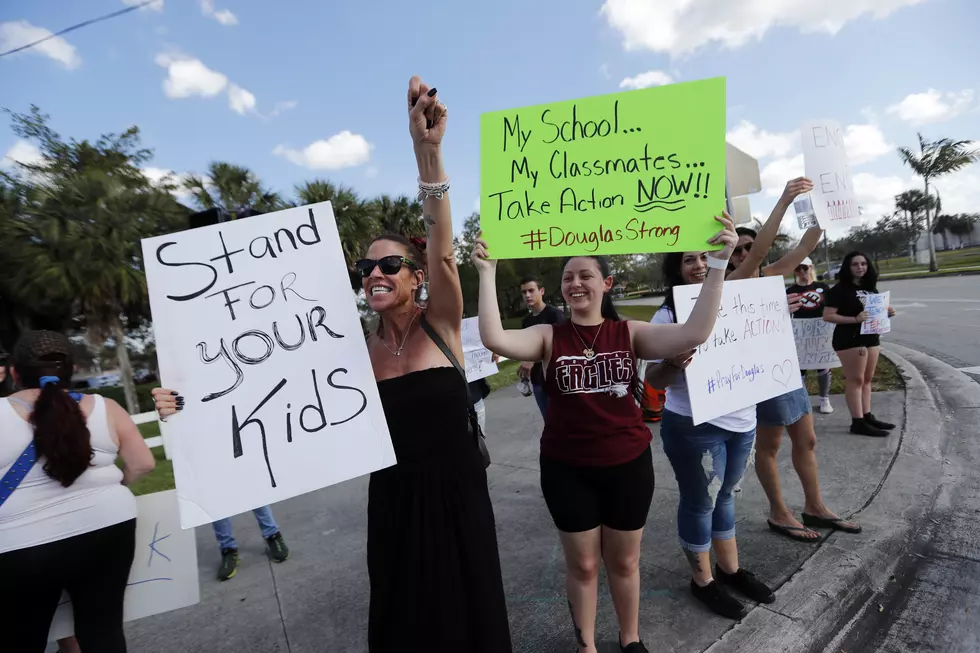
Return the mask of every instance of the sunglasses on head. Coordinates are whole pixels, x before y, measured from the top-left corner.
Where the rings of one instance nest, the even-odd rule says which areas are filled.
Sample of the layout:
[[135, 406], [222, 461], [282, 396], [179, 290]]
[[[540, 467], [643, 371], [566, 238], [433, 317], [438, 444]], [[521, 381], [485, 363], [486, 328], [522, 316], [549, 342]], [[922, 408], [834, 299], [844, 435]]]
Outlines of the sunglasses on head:
[[744, 246], [736, 246], [733, 251], [733, 254], [740, 255], [744, 252], [743, 251], [747, 253], [751, 251], [753, 243], [750, 242], [745, 244]]
[[376, 259], [360, 259], [355, 264], [355, 268], [362, 278], [368, 278], [376, 267], [379, 267], [382, 273], [386, 275], [396, 275], [404, 264], [413, 270], [420, 270], [418, 265], [405, 257], [397, 255], [391, 255]]

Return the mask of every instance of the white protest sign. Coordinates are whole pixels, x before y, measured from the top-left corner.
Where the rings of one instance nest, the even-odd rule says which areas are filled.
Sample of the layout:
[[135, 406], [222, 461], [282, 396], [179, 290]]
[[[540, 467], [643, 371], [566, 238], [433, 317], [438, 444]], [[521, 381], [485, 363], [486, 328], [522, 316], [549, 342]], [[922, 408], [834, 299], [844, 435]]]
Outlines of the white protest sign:
[[801, 370], [815, 369], [820, 370], [840, 367], [841, 363], [832, 345], [832, 338], [835, 324], [826, 322], [821, 318], [792, 319], [793, 331], [797, 349], [798, 362]]
[[888, 315], [888, 309], [890, 302], [890, 290], [883, 293], [860, 293], [859, 296], [869, 317], [866, 321], [862, 322], [860, 332], [862, 335], [867, 334], [886, 334], [890, 332], [890, 318]]
[[838, 122], [832, 121], [806, 122], [802, 128], [802, 145], [806, 177], [813, 181], [814, 187], [810, 194], [815, 215], [820, 226], [826, 229], [838, 226], [847, 227], [859, 224], [860, 217], [847, 158], [842, 130]]
[[[195, 535], [193, 530], [181, 530], [176, 491], [170, 490], [136, 497], [138, 509], [135, 556], [131, 569], [124, 601], [124, 621], [130, 621], [196, 604], [200, 601]], [[71, 602], [66, 593], [62, 598], [49, 631], [49, 642], [74, 634], [74, 628]]]
[[185, 399], [184, 409], [168, 420], [182, 527], [190, 528], [312, 491], [393, 465], [395, 459], [330, 203], [322, 203], [142, 240], [162, 386], [177, 390]]
[[[802, 383], [784, 283], [782, 277], [765, 277], [724, 283], [721, 305], [713, 332], [706, 342], [699, 347], [685, 373], [692, 409], [693, 423], [699, 424], [800, 388]], [[698, 284], [673, 287], [678, 322], [687, 322], [702, 286]]]
[[492, 360], [493, 354], [484, 346], [480, 337], [477, 317], [463, 319], [461, 332], [467, 382], [472, 382], [498, 373], [498, 367]]

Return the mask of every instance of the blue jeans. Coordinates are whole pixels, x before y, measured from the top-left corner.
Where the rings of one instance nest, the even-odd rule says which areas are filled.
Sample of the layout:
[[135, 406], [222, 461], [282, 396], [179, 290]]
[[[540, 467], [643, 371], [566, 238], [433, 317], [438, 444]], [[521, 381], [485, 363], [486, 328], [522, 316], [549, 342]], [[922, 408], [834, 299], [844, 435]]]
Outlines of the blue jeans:
[[[238, 545], [232, 533], [232, 522], [231, 518], [226, 518], [213, 522], [212, 526], [217, 540], [221, 549], [237, 549]], [[263, 506], [252, 511], [257, 521], [261, 531], [262, 537], [267, 539], [277, 534], [279, 530], [269, 506]]]
[[545, 416], [548, 403], [548, 398], [544, 386], [532, 385], [533, 393], [536, 402], [543, 419]]
[[735, 537], [734, 493], [745, 473], [755, 440], [755, 430], [743, 433], [727, 431], [707, 423], [695, 426], [691, 418], [665, 410], [662, 417], [661, 436], [663, 448], [674, 470], [680, 494], [677, 517], [678, 531], [681, 547], [691, 552], [707, 552], [710, 548], [712, 540], [727, 540]]

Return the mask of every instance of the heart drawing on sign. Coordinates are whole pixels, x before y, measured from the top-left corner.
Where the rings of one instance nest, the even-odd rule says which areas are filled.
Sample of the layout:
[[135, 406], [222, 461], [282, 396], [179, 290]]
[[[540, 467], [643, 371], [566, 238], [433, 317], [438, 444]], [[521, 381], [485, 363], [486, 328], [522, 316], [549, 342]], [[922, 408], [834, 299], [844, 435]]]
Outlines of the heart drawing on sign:
[[775, 365], [772, 370], [772, 379], [787, 388], [794, 372], [794, 368], [790, 359], [785, 359], [782, 364]]

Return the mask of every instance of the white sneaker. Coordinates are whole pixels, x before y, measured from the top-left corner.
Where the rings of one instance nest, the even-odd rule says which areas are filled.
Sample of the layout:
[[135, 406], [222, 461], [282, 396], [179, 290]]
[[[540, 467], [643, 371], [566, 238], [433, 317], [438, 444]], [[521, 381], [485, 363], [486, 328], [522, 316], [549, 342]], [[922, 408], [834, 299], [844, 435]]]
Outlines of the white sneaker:
[[819, 412], [822, 414], [829, 414], [834, 412], [834, 409], [832, 405], [829, 397], [822, 397], [820, 401]]

